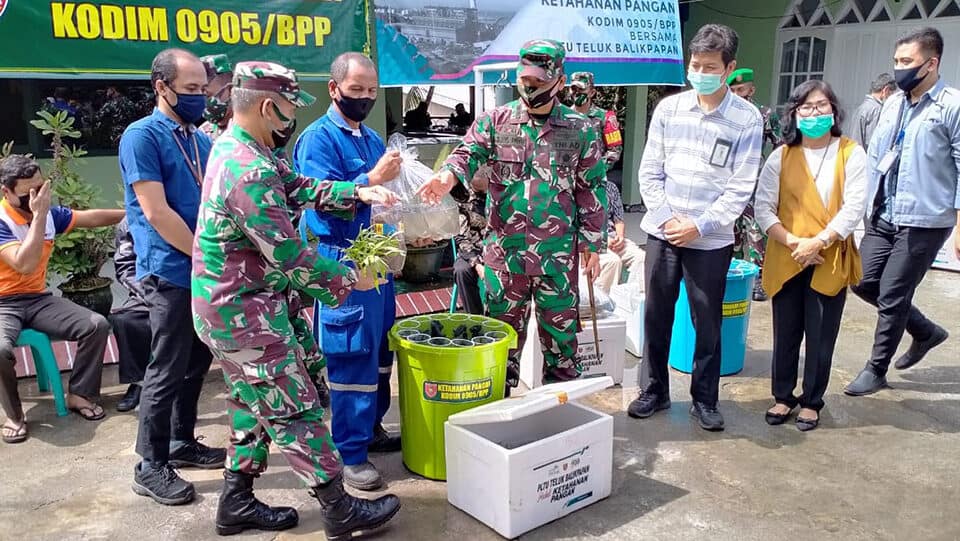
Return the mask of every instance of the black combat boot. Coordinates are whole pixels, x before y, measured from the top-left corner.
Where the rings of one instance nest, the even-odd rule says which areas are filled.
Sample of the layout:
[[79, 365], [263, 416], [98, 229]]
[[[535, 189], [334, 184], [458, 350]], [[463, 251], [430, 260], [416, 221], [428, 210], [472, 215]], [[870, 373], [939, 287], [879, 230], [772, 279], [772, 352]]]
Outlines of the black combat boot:
[[288, 507], [270, 507], [255, 498], [252, 486], [255, 475], [224, 470], [224, 487], [220, 496], [216, 520], [216, 530], [219, 535], [234, 535], [248, 529], [279, 531], [295, 527], [298, 523], [298, 514], [295, 509]]
[[339, 475], [327, 484], [313, 488], [310, 493], [319, 501], [322, 512], [322, 523], [328, 541], [340, 541], [350, 539], [354, 533], [373, 530], [387, 523], [400, 510], [400, 500], [394, 495], [387, 495], [374, 500], [356, 498], [346, 492], [343, 484], [342, 477]]

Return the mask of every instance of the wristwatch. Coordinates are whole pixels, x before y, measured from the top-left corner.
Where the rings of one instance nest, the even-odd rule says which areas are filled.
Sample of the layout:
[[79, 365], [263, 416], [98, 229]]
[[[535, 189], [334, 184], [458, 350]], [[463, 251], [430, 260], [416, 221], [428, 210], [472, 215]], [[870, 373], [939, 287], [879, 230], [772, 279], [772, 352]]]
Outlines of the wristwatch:
[[821, 233], [817, 234], [815, 238], [819, 240], [824, 244], [824, 248], [829, 247], [832, 243], [830, 236], [826, 231], [822, 231]]

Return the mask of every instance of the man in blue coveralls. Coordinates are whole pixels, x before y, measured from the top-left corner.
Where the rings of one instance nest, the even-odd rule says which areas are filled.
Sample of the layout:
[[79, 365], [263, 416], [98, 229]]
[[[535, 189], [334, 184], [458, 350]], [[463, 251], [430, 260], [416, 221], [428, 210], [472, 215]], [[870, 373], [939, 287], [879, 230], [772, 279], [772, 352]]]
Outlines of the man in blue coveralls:
[[[355, 291], [337, 308], [316, 306], [314, 329], [326, 359], [331, 397], [333, 439], [343, 458], [343, 480], [349, 485], [360, 490], [375, 490], [383, 486], [381, 475], [368, 459], [368, 452], [395, 452], [400, 450], [400, 438], [389, 434], [382, 425], [383, 416], [389, 408], [391, 393], [389, 386], [394, 354], [389, 351], [386, 336], [394, 321], [395, 311], [394, 287], [392, 278], [380, 285], [379, 290]], [[362, 123], [373, 107], [378, 92], [378, 76], [373, 62], [361, 53], [349, 52], [336, 57], [332, 65], [328, 90], [333, 102], [327, 113], [309, 126], [296, 142], [293, 155], [295, 169], [304, 175], [329, 180], [352, 181], [360, 185], [379, 185], [398, 177], [401, 159], [398, 152], [386, 153], [383, 138]], [[318, 240], [320, 255], [341, 260], [343, 250], [371, 220], [371, 206], [359, 204], [354, 221], [347, 221], [326, 213], [307, 212], [304, 217]]]

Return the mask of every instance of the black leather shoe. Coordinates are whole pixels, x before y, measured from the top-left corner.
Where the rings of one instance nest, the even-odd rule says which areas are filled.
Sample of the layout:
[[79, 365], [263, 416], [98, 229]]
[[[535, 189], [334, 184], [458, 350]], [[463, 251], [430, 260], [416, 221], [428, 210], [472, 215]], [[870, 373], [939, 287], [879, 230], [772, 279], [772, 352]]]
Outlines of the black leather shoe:
[[[792, 415], [794, 407], [791, 407], [787, 413], [781, 414], [774, 413], [769, 410], [765, 413], [765, 420], [768, 425], [775, 426], [784, 424], [789, 418]], [[782, 405], [786, 406], [788, 405], [779, 403], [775, 405]]]
[[930, 337], [926, 340], [922, 341], [913, 340], [907, 352], [898, 359], [896, 361], [894, 365], [896, 369], [901, 370], [907, 369], [919, 363], [930, 350], [946, 341], [949, 335], [947, 331], [941, 327], [936, 326]]
[[256, 499], [253, 492], [253, 483], [254, 475], [228, 470], [224, 470], [224, 486], [220, 496], [216, 518], [216, 532], [222, 536], [238, 534], [248, 529], [268, 531], [280, 531], [296, 527], [299, 519], [297, 511], [289, 507], [271, 507]]
[[690, 414], [697, 419], [701, 428], [708, 431], [720, 431], [724, 430], [724, 420], [716, 406], [710, 406], [701, 402], [694, 401], [690, 409]]
[[650, 417], [658, 411], [668, 409], [672, 406], [669, 397], [661, 398], [657, 393], [642, 393], [629, 405], [627, 413], [631, 417], [641, 419]]
[[764, 302], [768, 300], [768, 296], [759, 281], [755, 285], [752, 295], [753, 300], [757, 302]]
[[382, 424], [377, 424], [374, 430], [373, 440], [368, 446], [368, 452], [375, 453], [389, 453], [401, 451], [401, 437], [390, 433], [384, 428]]
[[796, 427], [802, 432], [812, 431], [818, 427], [819, 423], [819, 418], [815, 419], [810, 419], [799, 417], [796, 420]]
[[117, 404], [116, 409], [119, 412], [128, 412], [133, 410], [138, 406], [140, 399], [142, 389], [139, 384], [130, 384], [124, 395]]
[[143, 468], [142, 463], [138, 463], [135, 467], [134, 481], [132, 488], [136, 494], [151, 498], [162, 505], [181, 505], [191, 502], [195, 496], [195, 489], [193, 484], [181, 478], [169, 463], [157, 467]]
[[173, 467], [178, 468], [219, 469], [224, 467], [226, 456], [226, 449], [222, 448], [211, 448], [203, 444], [196, 440], [181, 446], [170, 453], [169, 462]]
[[336, 477], [329, 484], [312, 488], [311, 493], [318, 501], [322, 509], [321, 522], [328, 541], [342, 541], [351, 539], [354, 533], [371, 531], [386, 524], [400, 509], [400, 501], [395, 495], [388, 495], [372, 500], [356, 498], [345, 491], [341, 475]]
[[875, 373], [872, 368], [866, 367], [860, 373], [855, 380], [847, 385], [844, 390], [845, 394], [852, 396], [863, 396], [872, 394], [889, 387], [885, 376], [880, 376]]

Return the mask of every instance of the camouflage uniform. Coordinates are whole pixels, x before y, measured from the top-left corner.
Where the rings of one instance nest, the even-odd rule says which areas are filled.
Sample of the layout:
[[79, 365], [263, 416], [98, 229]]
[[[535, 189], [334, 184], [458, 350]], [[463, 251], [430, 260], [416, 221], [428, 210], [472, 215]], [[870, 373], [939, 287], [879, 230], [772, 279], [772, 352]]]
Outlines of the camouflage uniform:
[[[315, 386], [311, 382], [305, 347], [298, 341], [310, 334], [287, 293], [292, 289], [333, 306], [344, 300], [356, 278], [354, 272], [335, 261], [322, 258], [299, 238], [289, 216], [315, 200], [316, 208], [350, 217], [356, 211], [355, 184], [320, 181], [294, 174], [286, 164], [236, 124], [215, 142], [208, 164], [193, 253], [193, 305], [195, 329], [220, 363], [229, 388], [228, 411], [233, 431], [227, 458], [227, 469], [255, 475], [265, 470], [271, 440], [276, 443], [296, 475], [310, 487], [326, 483], [339, 473], [342, 462], [322, 417]], [[276, 64], [253, 62], [238, 64], [234, 84], [239, 88], [267, 89], [271, 86], [296, 105], [305, 107], [314, 97], [299, 90], [294, 72]]]
[[[205, 122], [198, 128], [214, 141], [226, 131], [230, 116], [230, 89], [226, 87], [216, 95], [207, 97], [207, 105], [204, 115]], [[233, 69], [226, 54], [215, 54], [199, 58], [205, 67], [208, 83], [220, 74], [232, 73]], [[222, 94], [226, 94], [225, 99]]]
[[[606, 197], [604, 185], [605, 171], [598, 135], [585, 117], [554, 100], [554, 107], [546, 120], [533, 119], [523, 101], [512, 102], [482, 114], [443, 165], [466, 185], [480, 167], [488, 163], [492, 168], [488, 184], [487, 209], [489, 228], [484, 244], [483, 261], [485, 267], [486, 305], [489, 314], [513, 326], [520, 336], [518, 348], [523, 348], [531, 299], [535, 301], [547, 379], [577, 377], [581, 369], [574, 356], [577, 349], [578, 301], [576, 292], [579, 251], [599, 252], [604, 234]], [[534, 40], [523, 47], [517, 76], [532, 74], [546, 81], [555, 81], [562, 75], [563, 45], [550, 40]], [[512, 350], [508, 383], [515, 386], [516, 350]], [[527, 89], [527, 96], [538, 96]]]
[[[593, 125], [598, 135], [602, 135], [602, 145], [604, 149], [603, 160], [608, 171], [613, 167], [620, 158], [623, 150], [623, 140], [618, 120], [614, 111], [608, 111], [592, 104], [586, 115]], [[580, 93], [585, 95], [594, 90], [595, 86], [594, 74], [590, 72], [576, 72], [571, 77], [572, 87]]]
[[116, 148], [119, 144], [120, 138], [127, 126], [142, 116], [137, 105], [131, 100], [122, 94], [118, 94], [106, 102], [95, 115], [93, 131], [99, 143], [109, 148]]

